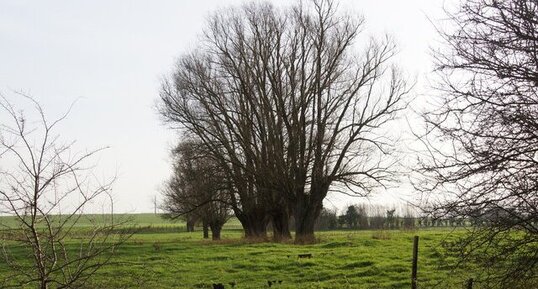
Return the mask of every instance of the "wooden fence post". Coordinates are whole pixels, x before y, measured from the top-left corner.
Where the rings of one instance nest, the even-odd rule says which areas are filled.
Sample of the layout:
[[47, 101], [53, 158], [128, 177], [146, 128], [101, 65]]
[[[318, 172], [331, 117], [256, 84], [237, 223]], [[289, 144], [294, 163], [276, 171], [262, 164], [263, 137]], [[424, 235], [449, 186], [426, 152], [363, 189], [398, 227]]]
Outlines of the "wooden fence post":
[[417, 274], [418, 254], [418, 250], [419, 236], [414, 236], [413, 247], [413, 251], [412, 270], [411, 283], [412, 287], [410, 288], [414, 289], [417, 289]]

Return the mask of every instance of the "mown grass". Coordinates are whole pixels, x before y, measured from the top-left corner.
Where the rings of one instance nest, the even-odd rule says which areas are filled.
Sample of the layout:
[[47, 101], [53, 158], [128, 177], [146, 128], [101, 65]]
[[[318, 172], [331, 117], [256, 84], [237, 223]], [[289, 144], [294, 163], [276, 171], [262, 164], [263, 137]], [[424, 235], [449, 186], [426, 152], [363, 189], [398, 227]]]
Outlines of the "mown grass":
[[[222, 241], [216, 242], [201, 239], [201, 232], [186, 233], [182, 224], [170, 223], [149, 215], [134, 215], [131, 225], [135, 225], [137, 219], [142, 229], [118, 250], [112, 264], [96, 274], [86, 288], [212, 288], [211, 283], [223, 283], [228, 288], [232, 288], [231, 283], [238, 284], [233, 288], [268, 288], [267, 281], [282, 280], [275, 288], [410, 288], [412, 241], [414, 235], [420, 235], [419, 272], [419, 280], [420, 288], [462, 288], [464, 280], [471, 276], [473, 272], [453, 272], [444, 264], [440, 242], [445, 239], [453, 238], [459, 233], [443, 229], [422, 230], [414, 232], [402, 231], [385, 231], [381, 234], [375, 231], [335, 231], [319, 232], [317, 244], [302, 246], [290, 243], [250, 242], [241, 238], [242, 234], [235, 220], [225, 226]], [[312, 253], [312, 258], [297, 258], [298, 254]], [[1, 279], [3, 265], [0, 265], [0, 277]]]

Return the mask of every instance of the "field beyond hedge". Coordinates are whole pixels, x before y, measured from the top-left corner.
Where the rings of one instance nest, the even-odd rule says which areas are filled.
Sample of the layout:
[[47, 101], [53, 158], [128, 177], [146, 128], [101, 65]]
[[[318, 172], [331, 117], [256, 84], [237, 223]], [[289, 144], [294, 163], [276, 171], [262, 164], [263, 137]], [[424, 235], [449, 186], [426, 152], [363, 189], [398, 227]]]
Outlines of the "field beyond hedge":
[[[233, 221], [225, 226], [222, 241], [215, 242], [201, 239], [202, 232], [186, 233], [182, 224], [172, 224], [148, 214], [134, 216], [132, 223], [140, 226], [141, 230], [119, 249], [113, 264], [98, 272], [86, 288], [213, 288], [211, 283], [223, 283], [226, 288], [244, 288], [269, 288], [268, 281], [283, 281], [272, 288], [411, 288], [410, 276], [411, 272], [412, 240], [414, 235], [420, 235], [419, 264], [419, 288], [462, 288], [465, 279], [472, 277], [472, 273], [451, 272], [443, 262], [440, 242], [459, 234], [446, 229], [431, 229], [415, 231], [352, 231], [348, 230], [319, 232], [317, 244], [301, 246], [290, 243], [248, 242], [242, 238], [238, 223]], [[312, 258], [298, 258], [298, 254], [312, 254]], [[5, 267], [0, 263], [0, 278]]]

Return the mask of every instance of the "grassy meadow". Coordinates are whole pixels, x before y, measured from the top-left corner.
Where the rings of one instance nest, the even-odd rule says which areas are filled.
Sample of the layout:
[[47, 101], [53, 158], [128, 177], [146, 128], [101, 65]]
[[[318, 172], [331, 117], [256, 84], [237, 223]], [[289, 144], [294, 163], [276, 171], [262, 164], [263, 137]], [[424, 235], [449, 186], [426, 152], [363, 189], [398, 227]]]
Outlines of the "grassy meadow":
[[[283, 281], [271, 288], [410, 288], [411, 261], [413, 236], [420, 235], [419, 264], [419, 288], [462, 288], [464, 280], [472, 276], [471, 272], [453, 272], [444, 264], [440, 241], [456, 237], [459, 233], [444, 229], [426, 229], [415, 231], [355, 231], [347, 230], [319, 232], [317, 244], [300, 246], [291, 243], [249, 242], [243, 239], [239, 223], [233, 219], [226, 225], [222, 235], [223, 241], [203, 240], [201, 230], [188, 234], [183, 223], [171, 223], [151, 214], [121, 216], [129, 220], [127, 225], [140, 228], [118, 251], [113, 263], [96, 274], [86, 288], [212, 288], [212, 283], [223, 283], [226, 288], [243, 288], [269, 288], [267, 281]], [[0, 262], [0, 278], [6, 275], [6, 265]], [[298, 258], [298, 254], [312, 254], [312, 258]], [[9, 217], [0, 217], [0, 223], [10, 222]], [[81, 226], [89, 225], [85, 221], [81, 221]]]

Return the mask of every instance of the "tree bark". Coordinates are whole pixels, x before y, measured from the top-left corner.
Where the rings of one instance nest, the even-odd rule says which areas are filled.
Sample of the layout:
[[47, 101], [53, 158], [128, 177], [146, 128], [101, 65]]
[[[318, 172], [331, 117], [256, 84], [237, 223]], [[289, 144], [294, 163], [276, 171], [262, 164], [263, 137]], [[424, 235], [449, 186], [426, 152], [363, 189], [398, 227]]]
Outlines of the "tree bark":
[[209, 226], [206, 220], [203, 220], [203, 237], [204, 239], [208, 239], [209, 237]]
[[222, 226], [223, 225], [214, 223], [215, 224], [210, 224], [210, 227], [212, 236], [212, 240], [221, 240], [221, 232]]
[[292, 239], [291, 234], [289, 228], [289, 213], [287, 209], [284, 209], [273, 212], [271, 217], [273, 232], [273, 240], [277, 242]]
[[238, 219], [242, 225], [244, 230], [245, 238], [252, 239], [267, 239], [267, 226], [268, 222], [266, 216], [257, 214], [249, 214], [241, 213], [239, 214], [235, 213]]
[[295, 243], [300, 244], [311, 244], [315, 242], [315, 237], [314, 233], [315, 221], [317, 216], [312, 213], [308, 211], [303, 211], [303, 214], [299, 215], [298, 213], [296, 216], [296, 226], [295, 239]]
[[295, 238], [295, 243], [300, 244], [311, 244], [315, 242], [315, 236], [314, 234], [316, 221], [320, 214], [323, 206], [323, 201], [328, 191], [328, 185], [320, 185], [312, 184], [310, 194], [299, 193], [296, 203], [295, 218], [296, 233]]

